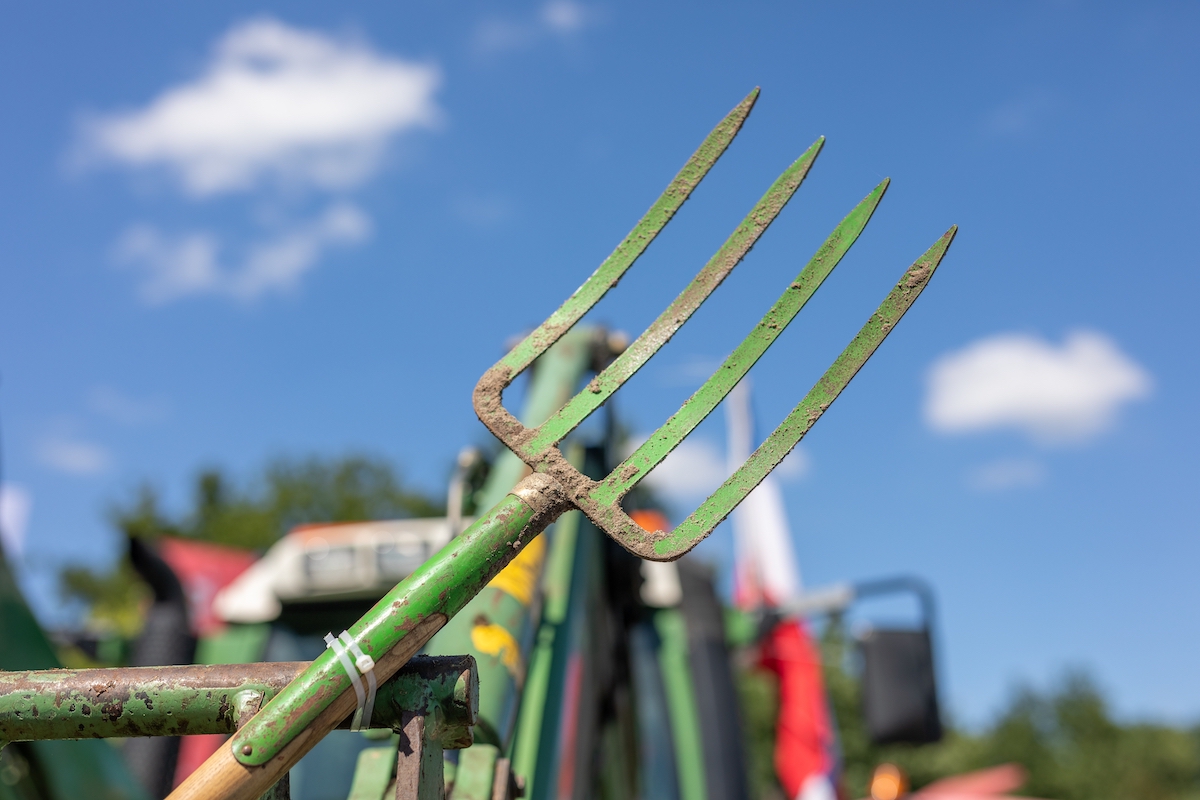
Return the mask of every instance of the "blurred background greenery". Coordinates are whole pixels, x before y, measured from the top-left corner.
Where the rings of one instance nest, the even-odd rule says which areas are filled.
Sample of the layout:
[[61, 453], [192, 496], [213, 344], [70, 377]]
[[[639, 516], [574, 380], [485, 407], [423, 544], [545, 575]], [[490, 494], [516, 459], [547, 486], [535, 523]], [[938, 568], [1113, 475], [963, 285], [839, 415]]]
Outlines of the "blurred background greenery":
[[[1100, 688], [1085, 671], [1068, 671], [1049, 689], [1018, 685], [987, 725], [973, 731], [946, 719], [946, 737], [937, 744], [875, 746], [869, 742], [862, 715], [860, 686], [856, 672], [854, 645], [841, 621], [835, 618], [826, 625], [821, 640], [824, 675], [839, 733], [845, 788], [851, 798], [866, 797], [871, 773], [878, 764], [887, 762], [900, 766], [916, 789], [941, 778], [1008, 763], [1020, 764], [1029, 774], [1020, 795], [1057, 800], [1195, 800], [1200, 798], [1200, 723], [1187, 728], [1116, 720]], [[739, 673], [747, 758], [753, 796], [764, 800], [782, 798], [772, 763], [775, 712], [778, 708], [774, 675], [744, 662]]]
[[[1101, 689], [1085, 671], [1068, 671], [1049, 689], [1018, 686], [988, 724], [974, 731], [947, 719], [945, 740], [933, 745], [876, 747], [869, 742], [863, 722], [855, 646], [841, 619], [834, 617], [825, 625], [820, 639], [825, 678], [839, 733], [845, 787], [851, 798], [865, 796], [872, 770], [883, 761], [896, 764], [908, 774], [915, 789], [944, 777], [1006, 763], [1018, 763], [1029, 772], [1022, 795], [1057, 800], [1200, 800], [1200, 724], [1185, 728], [1115, 719]], [[242, 482], [217, 469], [205, 469], [196, 475], [189, 508], [173, 511], [164, 507], [158, 488], [145, 484], [130, 497], [111, 505], [108, 515], [115, 532], [130, 537], [175, 536], [262, 551], [296, 524], [442, 515], [443, 501], [406, 486], [400, 472], [382, 459], [359, 455], [332, 457], [279, 458]], [[97, 633], [132, 638], [139, 631], [151, 594], [124, 557], [105, 570], [77, 563], [60, 571], [61, 597], [76, 606], [83, 626]], [[766, 800], [783, 798], [772, 763], [777, 693], [774, 675], [753, 666], [753, 653], [736, 653], [742, 706], [742, 720], [752, 796]], [[470, 486], [481, 486], [487, 462], [482, 462], [480, 474], [471, 476]]]

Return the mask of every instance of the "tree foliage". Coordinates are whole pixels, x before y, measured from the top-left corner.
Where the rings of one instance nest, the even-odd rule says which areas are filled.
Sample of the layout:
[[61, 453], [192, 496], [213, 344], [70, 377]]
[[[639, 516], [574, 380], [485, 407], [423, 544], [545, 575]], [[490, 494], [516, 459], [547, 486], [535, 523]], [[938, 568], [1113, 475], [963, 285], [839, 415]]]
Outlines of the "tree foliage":
[[136, 635], [143, 623], [145, 611], [152, 599], [150, 590], [138, 576], [126, 558], [121, 558], [109, 571], [97, 571], [81, 566], [66, 566], [59, 573], [59, 591], [65, 600], [82, 603], [86, 608], [90, 626], [104, 633], [128, 639]]
[[383, 461], [356, 456], [339, 459], [280, 459], [268, 464], [259, 480], [245, 488], [234, 485], [220, 470], [204, 470], [196, 477], [191, 510], [173, 517], [162, 508], [157, 491], [144, 485], [131, 503], [114, 506], [109, 516], [117, 529], [130, 536], [172, 535], [251, 549], [266, 548], [287, 531], [300, 524], [428, 516], [443, 514], [442, 505], [420, 492], [405, 488], [392, 468]]
[[[1020, 795], [1051, 800], [1200, 800], [1200, 726], [1181, 728], [1151, 723], [1123, 723], [1115, 719], [1096, 683], [1083, 672], [1068, 672], [1051, 689], [1040, 691], [1028, 686], [1017, 688], [990, 724], [975, 732], [948, 723], [943, 742], [920, 746], [875, 746], [869, 742], [863, 721], [859, 682], [852, 669], [853, 655], [840, 624], [828, 625], [821, 641], [826, 684], [839, 733], [845, 786], [851, 798], [866, 797], [870, 775], [877, 765], [886, 761], [902, 767], [916, 789], [941, 778], [1007, 763], [1020, 763], [1029, 773]], [[776, 707], [771, 702], [770, 676], [759, 671], [743, 672], [743, 696], [749, 745], [757, 749], [774, 747], [768, 733]], [[760, 774], [752, 775], [755, 796], [762, 798], [781, 796], [771, 776], [764, 774], [766, 761], [752, 758]]]
[[[338, 522], [442, 515], [442, 504], [419, 491], [405, 487], [395, 470], [384, 461], [360, 456], [333, 458], [278, 459], [268, 464], [256, 479], [241, 487], [216, 468], [198, 473], [193, 489], [191, 507], [179, 514], [167, 511], [154, 487], [144, 484], [131, 500], [113, 505], [108, 515], [114, 527], [125, 536], [154, 538], [174, 536], [255, 550], [265, 549], [294, 526], [307, 523]], [[69, 566], [60, 573], [60, 592], [65, 600], [83, 604], [93, 625], [127, 635], [139, 626], [147, 593], [124, 557], [110, 570], [98, 571], [83, 566]]]

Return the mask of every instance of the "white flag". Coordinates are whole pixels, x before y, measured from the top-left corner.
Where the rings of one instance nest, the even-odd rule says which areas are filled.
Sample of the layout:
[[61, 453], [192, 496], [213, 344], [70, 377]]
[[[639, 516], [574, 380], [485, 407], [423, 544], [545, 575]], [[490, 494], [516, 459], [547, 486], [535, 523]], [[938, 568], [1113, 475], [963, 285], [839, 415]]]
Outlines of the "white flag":
[[[800, 594], [802, 585], [799, 567], [793, 547], [781, 491], [774, 475], [769, 474], [734, 511], [732, 517], [735, 545], [735, 603], [742, 608], [780, 605]], [[728, 454], [730, 471], [736, 470], [750, 455], [756, 442], [751, 406], [749, 378], [743, 378], [725, 400], [728, 436]]]

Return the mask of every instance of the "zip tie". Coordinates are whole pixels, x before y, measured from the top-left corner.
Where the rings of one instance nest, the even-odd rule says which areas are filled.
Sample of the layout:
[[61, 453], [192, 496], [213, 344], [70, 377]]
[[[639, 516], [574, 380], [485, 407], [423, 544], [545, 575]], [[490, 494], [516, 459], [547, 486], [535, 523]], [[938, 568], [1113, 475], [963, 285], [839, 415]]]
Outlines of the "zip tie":
[[359, 672], [366, 677], [368, 686], [366, 701], [359, 710], [361, 717], [361, 723], [360, 728], [369, 728], [376, 696], [377, 688], [376, 677], [373, 672], [375, 665], [374, 660], [362, 651], [358, 643], [351, 638], [347, 631], [343, 631], [339, 638], [345, 643], [347, 647], [355, 656], [355, 665]]
[[[335, 638], [331, 633], [327, 633], [324, 639], [328, 648], [332, 649], [352, 683], [357, 699], [357, 708], [351, 724], [351, 730], [369, 729], [377, 688], [376, 678], [373, 672], [375, 661], [363, 652], [357, 643], [349, 636], [348, 632], [343, 631], [339, 638]], [[367, 689], [365, 692], [359, 674], [367, 678]], [[351, 662], [347, 650], [354, 654], [355, 660]]]

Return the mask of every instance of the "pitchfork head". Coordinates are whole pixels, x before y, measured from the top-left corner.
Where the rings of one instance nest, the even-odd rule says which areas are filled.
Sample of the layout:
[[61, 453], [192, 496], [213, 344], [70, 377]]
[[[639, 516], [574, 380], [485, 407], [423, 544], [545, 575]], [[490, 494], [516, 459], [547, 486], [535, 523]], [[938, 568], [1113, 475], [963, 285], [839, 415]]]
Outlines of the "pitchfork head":
[[596, 482], [579, 473], [562, 455], [557, 445], [653, 356], [689, 318], [742, 259], [798, 189], [823, 146], [823, 137], [783, 172], [715, 254], [667, 309], [619, 356], [546, 422], [535, 428], [525, 427], [502, 406], [502, 391], [585, 315], [619, 280], [665, 226], [735, 137], [759, 96], [756, 88], [717, 125], [642, 219], [587, 281], [544, 322], [483, 375], [474, 391], [474, 408], [484, 425], [534, 470], [554, 477], [574, 505], [627, 550], [647, 560], [676, 560], [709, 534], [796, 445], [857, 372], [924, 289], [954, 237], [957, 227], [952, 227], [909, 268], [868, 321], [812, 389], [749, 459], [684, 521], [672, 531], [646, 532], [622, 510], [621, 499], [674, 449], [728, 394], [797, 314], [862, 232], [887, 188], [888, 179], [876, 186], [844, 219], [742, 343], [674, 415], [605, 478]]

